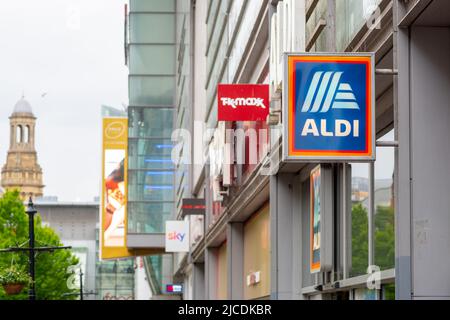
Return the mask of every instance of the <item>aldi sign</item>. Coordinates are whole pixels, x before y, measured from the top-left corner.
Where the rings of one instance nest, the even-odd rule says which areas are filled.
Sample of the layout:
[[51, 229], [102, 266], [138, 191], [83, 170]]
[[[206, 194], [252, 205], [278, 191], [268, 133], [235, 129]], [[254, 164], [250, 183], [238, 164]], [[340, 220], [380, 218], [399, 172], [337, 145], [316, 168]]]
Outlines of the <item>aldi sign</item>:
[[218, 84], [218, 121], [265, 121], [269, 113], [269, 85], [259, 84]]
[[299, 161], [375, 161], [374, 72], [374, 54], [285, 54], [285, 72], [283, 86], [283, 121], [285, 128], [285, 133], [283, 141], [283, 157], [286, 162]]

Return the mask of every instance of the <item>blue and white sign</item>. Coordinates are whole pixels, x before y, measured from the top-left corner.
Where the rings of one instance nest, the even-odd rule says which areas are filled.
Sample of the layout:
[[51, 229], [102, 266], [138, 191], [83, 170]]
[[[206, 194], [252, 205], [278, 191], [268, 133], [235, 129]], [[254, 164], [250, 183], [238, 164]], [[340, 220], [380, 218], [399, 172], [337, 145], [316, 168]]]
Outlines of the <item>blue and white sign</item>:
[[189, 220], [180, 220], [182, 221], [176, 220], [178, 221], [166, 221], [165, 244], [165, 251], [169, 253], [170, 252], [189, 252], [189, 248], [190, 244], [189, 242], [190, 238], [189, 233]]
[[285, 128], [283, 147], [283, 154], [285, 162], [302, 161], [375, 161], [374, 82], [374, 65], [373, 54], [349, 54], [345, 55], [327, 54], [286, 54], [285, 61], [284, 100], [283, 121]]

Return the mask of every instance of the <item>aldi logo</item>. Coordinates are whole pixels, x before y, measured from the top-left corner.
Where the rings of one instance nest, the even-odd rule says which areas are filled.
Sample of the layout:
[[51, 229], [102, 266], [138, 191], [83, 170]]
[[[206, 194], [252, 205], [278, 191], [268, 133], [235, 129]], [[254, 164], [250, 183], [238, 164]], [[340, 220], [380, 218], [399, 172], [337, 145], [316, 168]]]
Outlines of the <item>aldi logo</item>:
[[324, 55], [301, 54], [297, 55], [287, 54], [285, 60], [284, 103], [283, 117], [285, 126], [285, 138], [283, 144], [284, 161], [371, 161], [375, 160], [374, 111], [374, 66], [372, 54]]
[[[316, 72], [314, 75], [304, 103], [301, 112], [309, 112], [314, 113], [318, 112], [325, 113], [329, 111], [330, 107], [334, 109], [359, 109], [356, 98], [349, 83], [341, 83], [340, 81], [344, 72]], [[329, 87], [326, 97], [325, 96], [325, 92]]]

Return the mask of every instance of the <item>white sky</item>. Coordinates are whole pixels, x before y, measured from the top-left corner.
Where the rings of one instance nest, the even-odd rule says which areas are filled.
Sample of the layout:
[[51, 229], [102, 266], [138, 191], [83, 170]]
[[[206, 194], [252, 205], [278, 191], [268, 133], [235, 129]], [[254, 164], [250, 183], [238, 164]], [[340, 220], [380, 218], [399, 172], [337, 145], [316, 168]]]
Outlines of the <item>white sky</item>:
[[[38, 117], [36, 133], [36, 146], [38, 153], [38, 160], [43, 169], [45, 189], [44, 195], [57, 195], [61, 201], [90, 201], [100, 193], [101, 143], [101, 105], [105, 104], [120, 108], [127, 103], [127, 80], [128, 70], [124, 64], [123, 34], [124, 20], [124, 4], [127, 0], [15, 0], [1, 2], [0, 13], [0, 37], [2, 41], [0, 52], [0, 167], [5, 163], [7, 150], [9, 146], [9, 118], [15, 104], [20, 98], [23, 92], [33, 108], [34, 114]], [[40, 97], [43, 92], [48, 93], [44, 98]]]

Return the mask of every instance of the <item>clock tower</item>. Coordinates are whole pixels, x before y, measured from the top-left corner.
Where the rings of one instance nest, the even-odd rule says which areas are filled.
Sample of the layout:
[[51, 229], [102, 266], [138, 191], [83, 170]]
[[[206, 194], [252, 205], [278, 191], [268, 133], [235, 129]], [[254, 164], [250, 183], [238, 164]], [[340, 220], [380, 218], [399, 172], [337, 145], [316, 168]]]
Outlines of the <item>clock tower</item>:
[[37, 153], [35, 147], [35, 128], [36, 118], [32, 111], [31, 105], [22, 97], [16, 104], [13, 112], [10, 118], [10, 146], [7, 155], [7, 160], [1, 171], [1, 186], [6, 190], [18, 189], [23, 200], [25, 200], [29, 197], [39, 197], [43, 195], [42, 169], [37, 161]]

